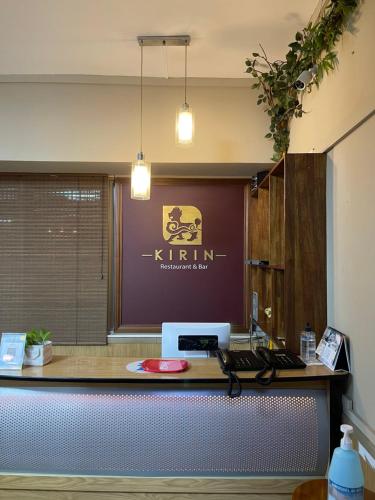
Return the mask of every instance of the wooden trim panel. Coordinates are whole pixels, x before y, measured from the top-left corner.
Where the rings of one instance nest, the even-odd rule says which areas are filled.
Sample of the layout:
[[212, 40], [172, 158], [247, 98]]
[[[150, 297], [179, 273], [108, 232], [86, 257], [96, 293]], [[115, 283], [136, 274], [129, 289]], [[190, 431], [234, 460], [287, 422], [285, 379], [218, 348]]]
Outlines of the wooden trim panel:
[[82, 476], [40, 475], [23, 474], [5, 475], [0, 475], [0, 490], [27, 490], [50, 491], [113, 492], [136, 493], [156, 492], [173, 494], [177, 493], [182, 494], [189, 492], [189, 494], [235, 494], [246, 495], [250, 493], [265, 495], [278, 493], [289, 494], [300, 484], [312, 477], [296, 477], [286, 478], [274, 477], [260, 478], [256, 477], [252, 478], [224, 478], [206, 477], [202, 478], [194, 477], [175, 478], [171, 477], [130, 477], [108, 476]]
[[[0, 499], [3, 500], [92, 500], [207, 500], [207, 493], [202, 494], [178, 493], [125, 493], [119, 492], [115, 493], [87, 492], [72, 492], [50, 491], [42, 492], [39, 490], [35, 491], [17, 490], [0, 490]], [[290, 500], [290, 494], [213, 494], [209, 493], [209, 500]]]

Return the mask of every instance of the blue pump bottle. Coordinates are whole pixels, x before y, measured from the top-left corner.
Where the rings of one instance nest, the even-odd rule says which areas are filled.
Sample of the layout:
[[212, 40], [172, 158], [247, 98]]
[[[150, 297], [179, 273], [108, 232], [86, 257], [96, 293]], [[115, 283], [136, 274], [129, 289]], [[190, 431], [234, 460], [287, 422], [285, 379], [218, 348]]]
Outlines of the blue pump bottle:
[[345, 434], [341, 440], [340, 447], [336, 448], [334, 452], [329, 470], [328, 479], [328, 500], [363, 500], [364, 496], [364, 478], [358, 453], [352, 447], [352, 441], [349, 436], [353, 429], [350, 425], [343, 424], [339, 429]]

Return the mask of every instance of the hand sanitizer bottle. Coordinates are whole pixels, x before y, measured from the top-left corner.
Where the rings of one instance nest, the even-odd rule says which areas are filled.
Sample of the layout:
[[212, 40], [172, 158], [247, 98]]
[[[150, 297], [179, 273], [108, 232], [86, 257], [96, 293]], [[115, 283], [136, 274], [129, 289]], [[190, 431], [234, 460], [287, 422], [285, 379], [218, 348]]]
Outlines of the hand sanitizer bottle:
[[352, 447], [352, 442], [349, 435], [354, 429], [349, 425], [341, 425], [340, 430], [345, 434], [341, 440], [340, 447], [336, 448], [333, 455], [329, 470], [328, 479], [328, 500], [363, 500], [364, 496], [364, 478], [358, 453]]

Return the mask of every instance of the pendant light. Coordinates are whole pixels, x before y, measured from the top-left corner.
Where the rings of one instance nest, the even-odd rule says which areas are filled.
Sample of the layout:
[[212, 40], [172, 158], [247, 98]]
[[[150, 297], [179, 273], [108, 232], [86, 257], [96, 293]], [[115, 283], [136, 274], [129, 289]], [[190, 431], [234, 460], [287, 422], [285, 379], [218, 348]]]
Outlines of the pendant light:
[[191, 145], [193, 141], [194, 129], [194, 120], [192, 108], [190, 106], [187, 102], [187, 46], [190, 39], [185, 41], [185, 79], [184, 83], [185, 97], [184, 103], [177, 109], [176, 122], [176, 140], [177, 144], [182, 145]]
[[143, 104], [143, 40], [139, 38], [138, 39], [141, 49], [141, 72], [140, 95], [140, 151], [138, 152], [136, 161], [132, 163], [131, 178], [131, 199], [138, 200], [150, 200], [151, 168], [151, 164], [145, 162], [144, 155], [142, 148]]

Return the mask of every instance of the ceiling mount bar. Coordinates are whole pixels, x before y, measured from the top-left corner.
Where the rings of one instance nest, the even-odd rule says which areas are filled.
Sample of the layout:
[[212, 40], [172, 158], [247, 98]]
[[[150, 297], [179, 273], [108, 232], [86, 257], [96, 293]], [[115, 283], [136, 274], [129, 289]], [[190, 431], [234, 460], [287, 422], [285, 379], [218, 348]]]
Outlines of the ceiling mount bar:
[[190, 35], [183, 35], [161, 36], [152, 36], [146, 35], [144, 36], [137, 36], [138, 44], [145, 46], [186, 46], [190, 45], [191, 40]]

